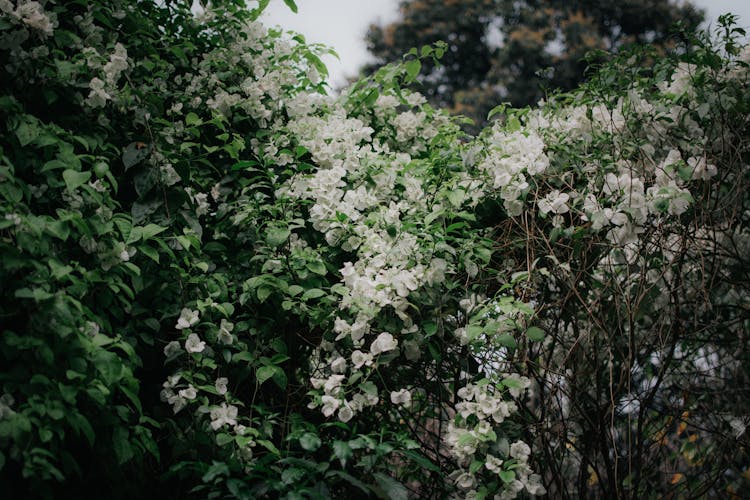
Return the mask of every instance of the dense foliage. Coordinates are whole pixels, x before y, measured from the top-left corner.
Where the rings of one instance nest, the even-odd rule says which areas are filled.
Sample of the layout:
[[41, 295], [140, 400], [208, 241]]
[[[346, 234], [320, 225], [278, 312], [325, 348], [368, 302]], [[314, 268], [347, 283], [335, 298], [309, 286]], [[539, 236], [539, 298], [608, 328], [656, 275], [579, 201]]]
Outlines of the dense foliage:
[[650, 497], [698, 492], [719, 495], [747, 485], [748, 285], [749, 51], [735, 44], [738, 32], [726, 18], [720, 40], [694, 39], [682, 52], [645, 71], [650, 52], [632, 52], [599, 69], [589, 85], [532, 109], [496, 109], [506, 118], [471, 138], [450, 118], [408, 89], [423, 65], [444, 54], [445, 44], [426, 45], [332, 98], [326, 94], [322, 48], [254, 22], [260, 11], [229, 0], [202, 7], [185, 2], [0, 1], [0, 74], [2, 78], [0, 156], [0, 484], [3, 490], [50, 497], [81, 495], [268, 498], [426, 497], [511, 498], [520, 495]]
[[447, 43], [446, 53], [438, 65], [428, 63], [414, 88], [425, 94], [430, 103], [470, 117], [479, 124], [484, 123], [488, 111], [500, 102], [508, 102], [517, 107], [536, 104], [548, 91], [556, 89], [571, 90], [583, 81], [587, 65], [605, 56], [603, 51], [616, 52], [638, 43], [647, 42], [662, 51], [675, 45], [674, 25], [679, 22], [688, 33], [694, 31], [703, 19], [703, 14], [690, 3], [667, 0], [584, 0], [571, 1], [549, 0], [468, 0], [454, 1], [432, 0], [408, 0], [400, 2], [400, 19], [385, 26], [372, 25], [367, 35], [368, 48], [378, 61], [367, 69], [374, 72], [380, 64], [397, 60], [412, 47], [443, 41]]

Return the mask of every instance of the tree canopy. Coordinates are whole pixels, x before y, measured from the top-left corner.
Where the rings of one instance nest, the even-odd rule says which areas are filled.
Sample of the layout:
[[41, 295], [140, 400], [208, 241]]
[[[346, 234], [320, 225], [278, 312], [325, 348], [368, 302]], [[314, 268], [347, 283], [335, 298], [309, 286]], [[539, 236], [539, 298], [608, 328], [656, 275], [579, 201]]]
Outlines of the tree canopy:
[[549, 90], [571, 90], [584, 79], [584, 71], [592, 61], [585, 56], [592, 51], [615, 52], [636, 43], [648, 42], [660, 51], [676, 46], [671, 29], [678, 21], [687, 31], [693, 31], [703, 19], [703, 14], [689, 3], [666, 0], [598, 0], [576, 1], [540, 0], [475, 0], [453, 1], [431, 0], [407, 0], [400, 3], [400, 19], [386, 26], [372, 25], [366, 37], [368, 48], [378, 61], [365, 70], [370, 72], [381, 64], [398, 60], [412, 48], [443, 41], [449, 45], [439, 64], [428, 64], [414, 88], [425, 94], [431, 103], [471, 117], [479, 124], [483, 123], [489, 110], [499, 102], [507, 102], [519, 107], [535, 104]]

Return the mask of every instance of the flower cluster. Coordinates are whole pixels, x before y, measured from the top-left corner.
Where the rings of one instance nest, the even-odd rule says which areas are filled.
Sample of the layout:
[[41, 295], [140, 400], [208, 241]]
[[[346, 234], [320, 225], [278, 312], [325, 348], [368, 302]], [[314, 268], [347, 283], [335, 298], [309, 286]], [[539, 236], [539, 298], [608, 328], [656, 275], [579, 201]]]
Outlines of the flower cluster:
[[[457, 392], [459, 400], [456, 405], [457, 416], [455, 422], [449, 423], [444, 441], [460, 467], [451, 473], [451, 479], [466, 498], [473, 498], [478, 493], [476, 489], [482, 482], [480, 469], [468, 467], [479, 458], [486, 471], [501, 478], [504, 486], [499, 494], [499, 498], [515, 498], [518, 493], [525, 490], [532, 495], [543, 495], [547, 492], [542, 485], [540, 476], [532, 473], [527, 461], [532, 453], [530, 447], [522, 441], [516, 441], [509, 445], [507, 438], [500, 438], [500, 456], [490, 450], [490, 446], [498, 441], [498, 435], [495, 429], [508, 417], [518, 409], [514, 402], [503, 399], [503, 392], [497, 389], [498, 385], [491, 383], [485, 379], [476, 384], [468, 383]], [[514, 374], [501, 381], [500, 386], [505, 385], [513, 397], [519, 397], [530, 384], [528, 379]]]

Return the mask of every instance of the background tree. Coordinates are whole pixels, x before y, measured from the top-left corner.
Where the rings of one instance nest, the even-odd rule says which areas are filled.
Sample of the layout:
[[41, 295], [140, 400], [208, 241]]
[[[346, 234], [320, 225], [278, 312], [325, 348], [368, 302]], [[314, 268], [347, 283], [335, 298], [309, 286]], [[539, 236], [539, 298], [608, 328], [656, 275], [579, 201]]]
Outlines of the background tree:
[[704, 19], [703, 13], [690, 4], [664, 0], [583, 0], [579, 1], [537, 0], [512, 1], [508, 0], [409, 0], [400, 2], [401, 19], [386, 26], [372, 25], [366, 36], [369, 51], [376, 57], [376, 62], [364, 69], [368, 74], [383, 63], [398, 59], [412, 47], [419, 47], [441, 40], [449, 44], [440, 66], [427, 64], [419, 81], [418, 89], [425, 94], [433, 105], [441, 106], [470, 117], [480, 124], [485, 120], [488, 111], [499, 102], [506, 101], [518, 106], [533, 104], [543, 97], [546, 89], [570, 90], [582, 81], [587, 63], [584, 56], [592, 50], [617, 51], [638, 42], [649, 42], [660, 51], [675, 44], [670, 37], [670, 27], [681, 21], [690, 32]]

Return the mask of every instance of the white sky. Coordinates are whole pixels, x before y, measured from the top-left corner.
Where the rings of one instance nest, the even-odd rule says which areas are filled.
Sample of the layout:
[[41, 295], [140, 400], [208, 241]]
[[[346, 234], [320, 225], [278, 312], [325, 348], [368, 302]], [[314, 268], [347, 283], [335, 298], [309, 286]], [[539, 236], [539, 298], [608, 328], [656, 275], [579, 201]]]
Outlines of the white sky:
[[[285, 29], [300, 32], [305, 36], [308, 42], [325, 44], [335, 49], [340, 57], [340, 61], [331, 56], [323, 58], [330, 72], [330, 81], [333, 88], [345, 84], [347, 76], [355, 76], [359, 67], [371, 59], [366, 49], [364, 38], [370, 23], [387, 23], [397, 19], [399, 0], [296, 0], [299, 12], [295, 14], [280, 0], [272, 0], [260, 20], [268, 26], [278, 25]], [[739, 15], [739, 26], [750, 26], [750, 0], [693, 0], [694, 4], [707, 11], [707, 20], [715, 22], [719, 15], [729, 12]]]

